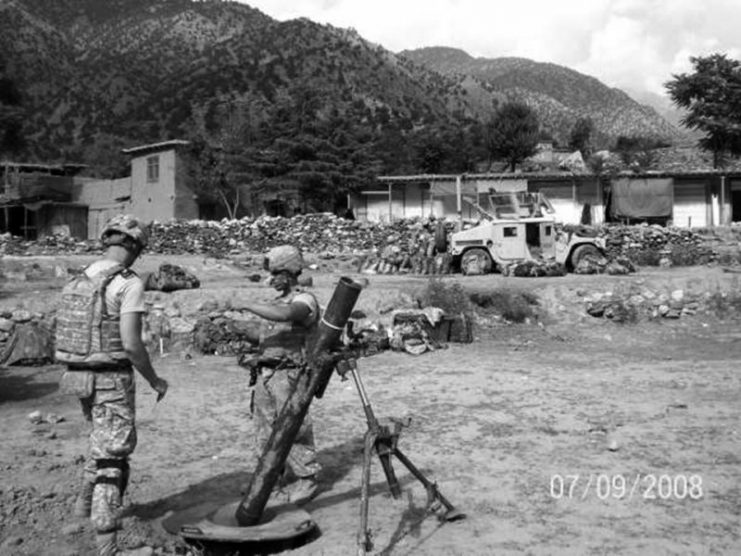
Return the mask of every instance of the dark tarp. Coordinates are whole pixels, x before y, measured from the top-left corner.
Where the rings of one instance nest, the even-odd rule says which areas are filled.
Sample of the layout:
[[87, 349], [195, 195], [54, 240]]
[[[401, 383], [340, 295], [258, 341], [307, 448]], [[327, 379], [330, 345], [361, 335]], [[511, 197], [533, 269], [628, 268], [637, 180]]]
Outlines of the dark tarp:
[[16, 364], [25, 365], [41, 365], [53, 361], [53, 348], [54, 342], [52, 332], [45, 327], [32, 323], [16, 324], [12, 334], [0, 356], [0, 364], [8, 366]]
[[612, 196], [611, 215], [616, 218], [635, 218], [668, 217], [672, 216], [673, 200], [673, 180], [669, 178], [657, 179], [622, 179], [612, 181]]

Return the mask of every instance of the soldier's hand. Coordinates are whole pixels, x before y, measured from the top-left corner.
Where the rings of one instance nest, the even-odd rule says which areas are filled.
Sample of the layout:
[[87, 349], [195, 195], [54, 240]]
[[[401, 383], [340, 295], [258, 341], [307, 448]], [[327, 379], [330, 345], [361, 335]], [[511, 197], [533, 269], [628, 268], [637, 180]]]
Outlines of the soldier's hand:
[[167, 381], [158, 377], [153, 384], [152, 382], [152, 388], [158, 393], [156, 401], [158, 402], [162, 400], [165, 396], [167, 392], [169, 386]]

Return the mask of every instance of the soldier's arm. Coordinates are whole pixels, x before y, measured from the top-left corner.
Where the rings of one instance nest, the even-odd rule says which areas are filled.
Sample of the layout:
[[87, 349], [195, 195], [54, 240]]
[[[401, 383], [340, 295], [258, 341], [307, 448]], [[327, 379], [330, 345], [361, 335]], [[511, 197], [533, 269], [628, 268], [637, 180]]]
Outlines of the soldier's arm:
[[167, 390], [168, 386], [167, 382], [159, 377], [153, 367], [147, 351], [141, 337], [142, 323], [142, 313], [134, 312], [120, 314], [120, 330], [123, 347], [133, 365], [142, 376], [158, 394], [158, 401], [164, 396]]
[[260, 317], [273, 321], [278, 321], [285, 322], [287, 321], [300, 323], [305, 322], [310, 313], [310, 308], [304, 303], [295, 302], [288, 304], [254, 303], [247, 303], [243, 308], [255, 314]]

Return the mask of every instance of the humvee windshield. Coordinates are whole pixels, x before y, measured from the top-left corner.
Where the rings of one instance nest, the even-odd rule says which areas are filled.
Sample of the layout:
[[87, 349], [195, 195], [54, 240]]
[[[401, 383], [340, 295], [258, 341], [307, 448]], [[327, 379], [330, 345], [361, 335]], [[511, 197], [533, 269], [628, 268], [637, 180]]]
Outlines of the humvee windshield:
[[487, 211], [495, 218], [510, 219], [515, 219], [541, 217], [545, 216], [544, 211], [551, 213], [553, 212], [553, 208], [545, 195], [539, 192], [512, 192], [502, 193], [493, 191], [488, 194], [489, 207]]

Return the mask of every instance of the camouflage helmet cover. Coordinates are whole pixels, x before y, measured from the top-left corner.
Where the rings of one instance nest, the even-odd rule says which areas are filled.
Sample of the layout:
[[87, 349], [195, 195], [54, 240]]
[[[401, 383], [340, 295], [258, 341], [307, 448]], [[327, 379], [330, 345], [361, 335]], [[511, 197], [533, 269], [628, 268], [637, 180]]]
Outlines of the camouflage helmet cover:
[[147, 227], [132, 215], [126, 214], [121, 214], [113, 217], [108, 221], [101, 235], [101, 239], [105, 239], [109, 234], [116, 233], [122, 233], [130, 237], [138, 243], [143, 248], [147, 247], [149, 238]]
[[270, 272], [274, 272], [287, 271], [295, 275], [300, 274], [304, 265], [304, 261], [301, 252], [297, 247], [290, 245], [282, 245], [269, 250], [264, 260], [264, 268]]

